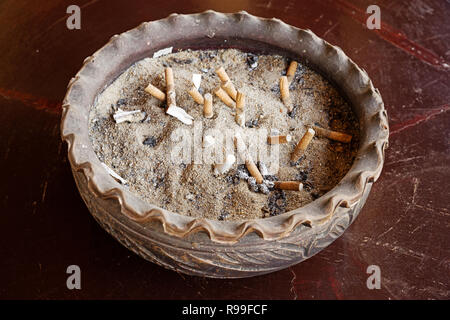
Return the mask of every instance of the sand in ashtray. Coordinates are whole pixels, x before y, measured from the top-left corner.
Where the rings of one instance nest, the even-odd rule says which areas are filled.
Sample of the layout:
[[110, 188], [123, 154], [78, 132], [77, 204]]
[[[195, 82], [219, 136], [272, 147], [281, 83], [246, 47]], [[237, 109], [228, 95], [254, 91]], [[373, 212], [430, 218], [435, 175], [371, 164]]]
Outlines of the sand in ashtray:
[[[180, 214], [196, 217], [224, 220], [240, 220], [260, 218], [281, 214], [305, 205], [327, 192], [339, 182], [351, 167], [358, 147], [359, 126], [351, 108], [330, 83], [320, 75], [301, 63], [290, 86], [290, 93], [295, 109], [288, 114], [280, 98], [279, 78], [285, 74], [290, 60], [278, 55], [256, 55], [232, 49], [202, 51], [183, 51], [156, 58], [147, 58], [134, 64], [100, 94], [90, 113], [90, 135], [93, 147], [99, 159], [125, 180], [130, 191], [150, 203]], [[301, 181], [304, 185], [304, 191], [283, 191], [270, 189], [254, 183], [244, 165], [235, 163], [226, 174], [215, 176], [213, 172], [213, 164], [202, 161], [202, 136], [212, 132], [223, 132], [240, 128], [235, 120], [235, 111], [227, 106], [214, 95], [213, 91], [221, 82], [214, 71], [220, 66], [224, 67], [235, 87], [244, 93], [246, 98], [245, 116], [246, 122], [241, 134], [253, 141], [259, 134], [276, 129], [282, 134], [293, 136], [290, 143], [274, 146], [264, 145], [269, 153], [278, 149], [279, 161], [279, 171], [263, 178], [268, 181], [283, 180]], [[194, 118], [195, 124], [190, 126], [163, 112], [166, 105], [143, 90], [150, 83], [165, 92], [164, 68], [169, 66], [173, 69], [178, 106]], [[353, 135], [352, 143], [342, 143], [315, 136], [301, 159], [296, 165], [292, 165], [289, 158], [297, 143], [309, 127], [315, 125]], [[192, 74], [202, 74], [202, 79], [199, 92], [213, 94], [213, 117], [209, 119], [203, 117], [203, 106], [196, 103], [188, 93], [192, 86]], [[177, 163], [170, 157], [181, 141], [173, 139], [176, 135], [191, 142], [191, 155], [197, 162]], [[125, 111], [142, 110], [137, 119], [116, 123], [113, 116], [119, 109]]]

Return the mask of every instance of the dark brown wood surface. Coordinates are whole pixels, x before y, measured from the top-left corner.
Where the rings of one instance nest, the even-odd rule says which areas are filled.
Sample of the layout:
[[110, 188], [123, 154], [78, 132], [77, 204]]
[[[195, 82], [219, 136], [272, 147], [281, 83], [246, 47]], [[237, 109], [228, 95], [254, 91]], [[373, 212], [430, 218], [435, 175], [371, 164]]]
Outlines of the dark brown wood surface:
[[[182, 1], [176, 0], [154, 1], [137, 0], [119, 1], [92, 0], [88, 1], [41, 1], [5, 0], [0, 2], [0, 163], [1, 170], [0, 195], [0, 298], [59, 299], [122, 298], [157, 299], [234, 299], [388, 299], [448, 299], [450, 295], [450, 193], [450, 147], [450, 98], [449, 82], [450, 46], [450, 2], [435, 0], [390, 1], [346, 0], [299, 1], [286, 0], [234, 1]], [[163, 18], [172, 13], [194, 13], [208, 9], [227, 12], [245, 10], [254, 15], [279, 18], [290, 24], [311, 30], [328, 41], [340, 47], [360, 66], [366, 70], [383, 97], [390, 120], [390, 147], [387, 151], [384, 171], [357, 220], [340, 239], [311, 259], [288, 269], [264, 276], [238, 280], [218, 280], [190, 277], [172, 272], [145, 261], [121, 246], [94, 221], [78, 194], [66, 156], [66, 148], [59, 136], [61, 105], [69, 79], [77, 72], [85, 58], [102, 46], [111, 36], [125, 31], [143, 22]], [[366, 9], [371, 3], [381, 7], [382, 30], [368, 30]], [[81, 266], [82, 290], [68, 290], [66, 268], [73, 264]], [[68, 30], [66, 9], [71, 3], [81, 6], [81, 30]], [[381, 290], [369, 290], [366, 285], [368, 265], [378, 265], [381, 270]]]

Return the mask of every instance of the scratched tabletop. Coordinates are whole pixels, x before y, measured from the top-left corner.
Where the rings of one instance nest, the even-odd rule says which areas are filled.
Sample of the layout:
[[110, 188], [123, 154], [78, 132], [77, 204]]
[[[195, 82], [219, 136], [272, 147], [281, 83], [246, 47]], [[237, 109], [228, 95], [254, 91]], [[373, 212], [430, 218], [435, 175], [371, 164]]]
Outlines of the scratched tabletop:
[[[450, 2], [440, 0], [383, 1], [369, 0], [279, 1], [210, 0], [118, 1], [95, 0], [45, 1], [3, 0], [0, 4], [0, 197], [0, 298], [51, 299], [373, 299], [450, 299], [450, 169], [450, 106], [450, 46]], [[311, 259], [290, 268], [264, 276], [237, 280], [220, 280], [186, 276], [165, 269], [144, 260], [121, 246], [94, 221], [76, 189], [67, 158], [67, 146], [61, 142], [59, 127], [62, 101], [69, 80], [78, 71], [84, 59], [106, 43], [111, 36], [131, 29], [143, 22], [163, 18], [172, 13], [195, 13], [209, 9], [224, 12], [246, 11], [258, 16], [279, 18], [289, 24], [310, 30], [340, 48], [360, 66], [366, 70], [383, 97], [390, 121], [390, 141], [383, 173], [374, 186], [367, 202], [357, 219], [339, 239]], [[81, 268], [81, 290], [69, 290], [66, 285], [67, 269], [72, 264]], [[81, 8], [80, 29], [68, 30], [66, 9], [74, 3]], [[366, 8], [372, 4], [380, 6], [381, 29], [368, 29]], [[379, 266], [381, 289], [368, 289], [368, 266]]]

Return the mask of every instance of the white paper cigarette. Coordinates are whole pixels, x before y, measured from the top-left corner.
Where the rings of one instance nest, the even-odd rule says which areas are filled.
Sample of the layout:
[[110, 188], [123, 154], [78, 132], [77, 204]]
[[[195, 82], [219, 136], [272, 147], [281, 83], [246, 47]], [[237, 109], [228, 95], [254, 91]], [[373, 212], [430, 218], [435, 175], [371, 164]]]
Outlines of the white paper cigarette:
[[138, 121], [142, 120], [145, 115], [146, 114], [142, 114], [142, 117], [137, 118], [133, 115], [138, 114], [143, 112], [141, 110], [125, 111], [121, 110], [123, 109], [118, 108], [118, 110], [114, 113], [113, 117], [116, 123], [121, 123], [127, 121]]
[[127, 185], [127, 181], [121, 177], [115, 172], [104, 163], [101, 163], [101, 164], [110, 175], [117, 180], [119, 180], [121, 184], [125, 185], [126, 183]]
[[197, 90], [200, 88], [202, 78], [201, 74], [193, 74], [192, 77], [192, 82]]
[[236, 157], [232, 154], [227, 154], [226, 158], [224, 163], [218, 164], [216, 164], [214, 170], [214, 174], [217, 175], [222, 174], [228, 171], [236, 161]]
[[165, 48], [158, 51], [153, 54], [153, 58], [155, 58], [165, 55], [172, 53], [173, 47], [167, 47], [169, 48]]
[[176, 118], [182, 122], [188, 125], [190, 125], [194, 122], [193, 121], [194, 118], [188, 114], [187, 114], [185, 110], [179, 107], [171, 105], [166, 111], [166, 113]]
[[215, 144], [215, 138], [210, 135], [208, 135], [203, 138], [203, 147], [206, 148], [211, 146]]

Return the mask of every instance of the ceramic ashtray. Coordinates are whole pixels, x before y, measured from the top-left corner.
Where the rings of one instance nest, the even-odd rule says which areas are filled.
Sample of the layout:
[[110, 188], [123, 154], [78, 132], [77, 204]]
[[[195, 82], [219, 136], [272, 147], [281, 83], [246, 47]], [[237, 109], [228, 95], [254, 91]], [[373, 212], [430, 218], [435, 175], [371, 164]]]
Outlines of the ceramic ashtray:
[[203, 13], [184, 15], [173, 14], [165, 19], [144, 23], [132, 30], [112, 37], [106, 45], [84, 61], [82, 68], [70, 82], [64, 102], [61, 125], [62, 139], [68, 143], [68, 157], [77, 186], [91, 213], [101, 226], [126, 247], [148, 260], [170, 269], [187, 274], [221, 278], [237, 278], [259, 275], [289, 267], [314, 255], [338, 238], [358, 215], [382, 169], [389, 131], [386, 112], [380, 95], [365, 72], [346, 56], [340, 48], [331, 45], [311, 32], [288, 25], [277, 19], [263, 19], [244, 12], [229, 14], [208, 11]]

